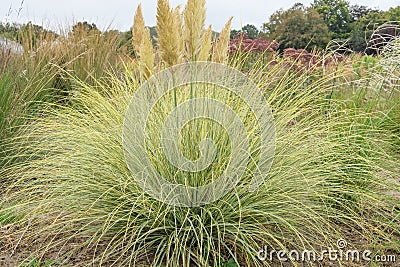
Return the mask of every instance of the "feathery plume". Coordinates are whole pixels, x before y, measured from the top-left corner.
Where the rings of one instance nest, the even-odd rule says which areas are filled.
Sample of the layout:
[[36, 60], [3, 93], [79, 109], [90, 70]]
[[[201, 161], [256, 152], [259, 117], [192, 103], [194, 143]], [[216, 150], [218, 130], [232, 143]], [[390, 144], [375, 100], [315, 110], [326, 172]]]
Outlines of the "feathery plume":
[[141, 69], [141, 73], [143, 73], [146, 78], [150, 77], [154, 66], [155, 56], [149, 30], [145, 26], [145, 24], [142, 13], [141, 6], [139, 3], [134, 19], [134, 23], [132, 31], [133, 31], [133, 41], [134, 49], [139, 59], [139, 64]]
[[231, 17], [225, 25], [220, 34], [219, 38], [216, 43], [213, 55], [213, 61], [219, 63], [226, 63], [228, 56], [229, 45], [230, 37], [230, 31], [231, 23], [233, 18]]
[[133, 41], [133, 45], [135, 52], [139, 52], [143, 39], [145, 30], [145, 25], [143, 17], [142, 12], [141, 4], [139, 4], [136, 11], [134, 18], [134, 24], [132, 30]]
[[178, 36], [176, 36], [177, 44], [177, 49], [179, 52], [179, 56], [178, 63], [180, 63], [182, 61], [184, 53], [185, 48], [184, 39], [182, 35], [183, 28], [182, 19], [183, 21], [182, 15], [180, 11], [180, 6], [177, 6], [173, 11], [174, 22], [174, 26], [177, 30], [175, 34]]
[[184, 15], [184, 38], [187, 57], [190, 60], [196, 60], [202, 44], [202, 36], [205, 24], [206, 12], [206, 4], [205, 0], [188, 0], [187, 4], [183, 13]]
[[208, 61], [210, 57], [210, 54], [212, 47], [211, 39], [212, 35], [212, 30], [211, 25], [210, 25], [207, 30], [203, 33], [201, 49], [200, 50], [199, 55], [197, 60], [200, 61]]
[[173, 10], [170, 7], [168, 0], [158, 0], [157, 9], [157, 30], [158, 36], [157, 40], [161, 58], [169, 66], [179, 63], [183, 53], [183, 43], [181, 34], [182, 28], [182, 22], [181, 17], [179, 11], [179, 7]]
[[152, 75], [155, 59], [155, 55], [149, 29], [146, 28], [144, 34], [144, 38], [143, 38], [141, 47], [139, 52], [141, 68], [146, 77], [147, 78], [148, 78]]

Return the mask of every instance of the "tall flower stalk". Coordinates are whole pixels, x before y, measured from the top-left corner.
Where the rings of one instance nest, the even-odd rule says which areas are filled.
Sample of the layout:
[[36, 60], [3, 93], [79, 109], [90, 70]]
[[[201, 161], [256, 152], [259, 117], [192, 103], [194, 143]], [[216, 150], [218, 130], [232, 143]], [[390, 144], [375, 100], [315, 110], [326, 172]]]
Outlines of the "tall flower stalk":
[[[151, 63], [155, 64], [156, 69], [172, 66], [183, 62], [192, 61], [206, 61], [211, 60], [220, 63], [227, 63], [228, 59], [230, 29], [232, 18], [230, 18], [221, 32], [218, 40], [213, 40], [211, 25], [205, 30], [206, 5], [205, 0], [189, 0], [181, 14], [180, 7], [171, 8], [170, 4], [168, 0], [158, 0], [157, 5], [157, 44], [154, 52], [150, 47], [150, 42], [144, 22], [140, 5], [135, 16], [133, 31], [133, 36], [134, 48], [141, 66], [144, 66], [147, 70], [152, 70]], [[160, 58], [158, 62], [154, 61], [154, 58]], [[157, 55], [152, 57], [151, 53]]]

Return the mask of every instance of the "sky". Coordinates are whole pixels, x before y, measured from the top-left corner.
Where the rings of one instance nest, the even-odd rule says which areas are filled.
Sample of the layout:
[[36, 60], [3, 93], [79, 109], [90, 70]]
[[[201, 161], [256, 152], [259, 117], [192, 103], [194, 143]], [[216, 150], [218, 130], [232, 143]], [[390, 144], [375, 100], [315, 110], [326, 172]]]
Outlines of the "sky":
[[[95, 23], [101, 30], [110, 29], [117, 29], [121, 31], [127, 31], [133, 23], [133, 19], [134, 13], [138, 4], [142, 3], [143, 14], [147, 26], [154, 26], [156, 23], [156, 6], [157, 0], [1, 0], [0, 18], [2, 22], [15, 22], [24, 23], [29, 21], [47, 28], [56, 29], [62, 28], [73, 25], [73, 22], [81, 21], [85, 20], [91, 23]], [[308, 5], [314, 0], [275, 0], [271, 1], [267, 0], [207, 0], [207, 25], [212, 24], [215, 31], [220, 31], [230, 16], [234, 17], [232, 28], [237, 29], [247, 24], [253, 24], [260, 28], [264, 22], [268, 21], [269, 16], [275, 11], [281, 8], [286, 9], [290, 8], [293, 4], [298, 2]], [[380, 1], [372, 0], [350, 0], [351, 4], [365, 5], [383, 10], [387, 10], [391, 7], [400, 6], [400, 0], [384, 0]], [[170, 0], [171, 6], [181, 5], [183, 8], [187, 0]]]

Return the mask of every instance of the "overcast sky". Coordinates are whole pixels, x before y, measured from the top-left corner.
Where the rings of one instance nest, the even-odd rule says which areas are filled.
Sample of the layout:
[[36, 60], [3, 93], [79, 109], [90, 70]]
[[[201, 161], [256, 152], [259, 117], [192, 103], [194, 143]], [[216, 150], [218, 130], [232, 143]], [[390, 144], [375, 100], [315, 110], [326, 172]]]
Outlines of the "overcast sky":
[[[37, 24], [50, 28], [57, 28], [61, 25], [71, 25], [73, 22], [85, 20], [96, 23], [100, 29], [112, 28], [124, 31], [128, 30], [132, 24], [135, 10], [138, 4], [142, 2], [142, 6], [146, 25], [151, 26], [155, 25], [156, 7], [157, 0], [23, 0], [1, 0], [0, 17], [1, 21], [22, 22], [32, 21]], [[261, 27], [262, 23], [268, 20], [269, 16], [275, 11], [281, 8], [286, 9], [298, 2], [308, 5], [314, 0], [307, 0], [303, 1], [299, 0], [271, 0], [207, 0], [207, 24], [212, 24], [214, 30], [219, 31], [230, 16], [234, 16], [233, 28], [239, 28], [244, 25], [249, 23]], [[400, 5], [400, 0], [385, 0], [381, 1], [371, 0], [350, 0], [351, 4], [365, 5], [378, 8], [382, 10], [386, 10], [392, 7]], [[185, 0], [169, 0], [172, 6], [180, 5], [184, 6]]]

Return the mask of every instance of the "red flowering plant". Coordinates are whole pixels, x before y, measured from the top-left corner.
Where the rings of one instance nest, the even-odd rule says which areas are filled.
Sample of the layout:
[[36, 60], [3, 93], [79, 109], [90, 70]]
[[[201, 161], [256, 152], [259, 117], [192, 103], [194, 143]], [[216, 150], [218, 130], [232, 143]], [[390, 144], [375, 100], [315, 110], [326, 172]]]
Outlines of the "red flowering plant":
[[273, 41], [266, 39], [260, 37], [256, 39], [252, 39], [248, 38], [247, 34], [243, 33], [238, 33], [230, 42], [230, 52], [231, 54], [235, 53], [239, 51], [244, 52], [251, 52], [264, 53], [269, 52], [271, 53], [276, 51], [279, 47], [279, 43], [274, 40]]
[[304, 49], [300, 49], [288, 48], [284, 49], [282, 53], [279, 52], [280, 45], [277, 41], [265, 39], [261, 37], [254, 39], [250, 39], [247, 34], [240, 32], [230, 42], [230, 49], [229, 51], [232, 57], [240, 57], [240, 60], [236, 60], [236, 62], [241, 62], [240, 69], [245, 70], [250, 69], [255, 64], [262, 64], [267, 68], [271, 68], [278, 64], [282, 65], [287, 70], [293, 73], [296, 77], [303, 74], [305, 72], [309, 73], [310, 79], [328, 72], [332, 71], [345, 59], [344, 55], [336, 53], [327, 54], [322, 53], [310, 52]]
[[259, 37], [255, 39], [250, 39], [247, 34], [241, 32], [234, 37], [230, 42], [230, 49], [229, 51], [231, 55], [245, 55], [246, 61], [250, 64], [256, 60], [261, 58], [263, 62], [271, 66], [276, 65], [278, 56], [277, 50], [279, 49], [279, 43], [274, 40], [270, 40]]
[[323, 56], [323, 55], [317, 53], [309, 52], [304, 49], [300, 49], [288, 48], [284, 50], [282, 58], [289, 63], [290, 67], [294, 70], [299, 72], [307, 70], [308, 71], [316, 71], [321, 69], [321, 67], [328, 68], [334, 67], [345, 59], [345, 55], [335, 53], [333, 54]]

